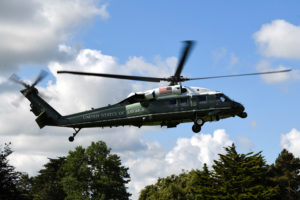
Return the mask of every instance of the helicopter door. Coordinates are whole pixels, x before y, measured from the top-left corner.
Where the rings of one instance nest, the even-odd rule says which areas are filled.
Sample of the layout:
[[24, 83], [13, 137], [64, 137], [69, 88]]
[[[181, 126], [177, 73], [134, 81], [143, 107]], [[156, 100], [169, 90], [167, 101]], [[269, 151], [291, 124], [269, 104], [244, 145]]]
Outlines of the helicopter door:
[[186, 98], [179, 98], [178, 100], [178, 104], [180, 108], [180, 110], [187, 110], [189, 107], [189, 101], [188, 97], [184, 97]]
[[207, 98], [207, 108], [215, 108], [216, 106], [216, 96], [214, 95], [208, 95]]
[[196, 97], [198, 98], [196, 99], [197, 101], [198, 109], [205, 109], [209, 108], [209, 104], [208, 101], [209, 99], [207, 95], [201, 95]]

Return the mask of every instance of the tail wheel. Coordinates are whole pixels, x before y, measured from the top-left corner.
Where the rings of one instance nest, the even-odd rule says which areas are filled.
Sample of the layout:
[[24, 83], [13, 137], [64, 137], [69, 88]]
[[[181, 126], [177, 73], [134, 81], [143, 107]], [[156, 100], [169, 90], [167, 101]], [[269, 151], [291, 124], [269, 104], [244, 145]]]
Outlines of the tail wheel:
[[195, 123], [192, 127], [193, 132], [198, 133], [201, 131], [201, 126], [200, 126], [196, 124]]

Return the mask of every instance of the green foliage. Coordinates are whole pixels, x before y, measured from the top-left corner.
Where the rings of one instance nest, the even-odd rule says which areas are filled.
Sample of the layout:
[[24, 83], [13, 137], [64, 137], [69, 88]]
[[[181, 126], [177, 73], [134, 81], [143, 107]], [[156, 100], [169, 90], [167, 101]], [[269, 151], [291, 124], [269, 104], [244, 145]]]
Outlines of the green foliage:
[[209, 170], [206, 164], [204, 164], [203, 169], [204, 170], [192, 170], [189, 174], [191, 175], [190, 176], [187, 182], [186, 193], [186, 198], [192, 200], [192, 199], [199, 200], [204, 199], [208, 199], [210, 200], [215, 199], [217, 190], [217, 186], [215, 182], [215, 179], [212, 172], [210, 171]]
[[159, 178], [156, 184], [154, 185], [146, 186], [146, 188], [142, 190], [139, 199], [142, 200], [146, 199], [150, 200], [154, 200], [171, 199], [181, 200], [185, 199], [185, 193], [184, 189], [186, 184], [187, 177], [187, 173], [183, 173], [178, 176], [174, 175], [164, 178]]
[[218, 186], [218, 199], [235, 199], [239, 200], [241, 199], [245, 200], [262, 199], [266, 200], [271, 199], [279, 192], [277, 187], [268, 186], [267, 179], [268, 167], [263, 157], [260, 152], [256, 154], [251, 153], [245, 154], [237, 154], [234, 144], [232, 146], [225, 148], [226, 153], [225, 155], [219, 154], [220, 159], [215, 161], [213, 167], [215, 175], [216, 183]]
[[280, 189], [280, 192], [276, 199], [289, 200], [296, 200], [300, 199], [300, 194], [299, 190], [300, 182], [300, 160], [299, 158], [295, 158], [293, 154], [289, 152], [285, 149], [283, 149], [276, 160], [275, 163], [270, 166], [270, 180], [272, 181], [273, 185], [278, 185]]
[[214, 183], [214, 179], [211, 173], [205, 164], [202, 170], [193, 170], [188, 173], [184, 172], [179, 175], [172, 175], [168, 177], [164, 178], [159, 178], [156, 184], [147, 186], [142, 190], [138, 200], [165, 200], [169, 199], [176, 200], [187, 200], [214, 199], [215, 188]]
[[65, 199], [69, 200], [102, 199], [120, 199], [118, 200], [128, 199], [130, 195], [126, 190], [125, 184], [130, 181], [130, 177], [128, 173], [128, 168], [121, 166], [120, 157], [114, 154], [110, 154], [110, 150], [104, 142], [93, 143], [86, 149], [80, 146], [75, 149], [75, 151], [70, 151], [63, 168], [65, 175], [62, 181], [63, 189], [67, 195]]
[[7, 199], [14, 200], [14, 199], [23, 200], [28, 199], [28, 197], [26, 191], [22, 190], [21, 185], [21, 181], [23, 174], [14, 170], [16, 169], [8, 163], [8, 161], [7, 157], [11, 154], [13, 153], [13, 152], [10, 147], [9, 148], [10, 142], [9, 144], [5, 144], [4, 148], [1, 147], [0, 156], [0, 199], [3, 200]]
[[[139, 200], [215, 200], [219, 199], [228, 200], [268, 199], [277, 200], [293, 200], [300, 199], [300, 158], [295, 158], [293, 154], [284, 149], [279, 155], [274, 164], [268, 166], [260, 152], [256, 153], [238, 154], [234, 145], [225, 148], [225, 154], [219, 154], [219, 159], [215, 160], [211, 170], [204, 164], [202, 170], [196, 169], [189, 172], [185, 171], [178, 175], [172, 175], [165, 178], [159, 178], [156, 184], [147, 186], [140, 192]], [[7, 157], [13, 152], [7, 143], [0, 151], [0, 199], [37, 200], [64, 200], [71, 200], [129, 199], [130, 195], [127, 191], [125, 186], [130, 180], [128, 169], [122, 166], [119, 156], [110, 153], [111, 149], [108, 148], [104, 142], [93, 142], [89, 147], [85, 148], [79, 146], [74, 151], [70, 151], [67, 157], [60, 157], [56, 159], [49, 159], [48, 163], [44, 165], [44, 169], [40, 170], [38, 175], [34, 177], [30, 177], [24, 173], [17, 172], [13, 166], [9, 165]]]
[[48, 163], [44, 165], [44, 169], [40, 170], [38, 175], [32, 179], [32, 184], [31, 193], [33, 197], [34, 200], [64, 200], [64, 199], [66, 195], [64, 191], [60, 182], [64, 175], [65, 174], [62, 168], [62, 167], [65, 162], [65, 157], [60, 157], [57, 159], [52, 159], [50, 158]]

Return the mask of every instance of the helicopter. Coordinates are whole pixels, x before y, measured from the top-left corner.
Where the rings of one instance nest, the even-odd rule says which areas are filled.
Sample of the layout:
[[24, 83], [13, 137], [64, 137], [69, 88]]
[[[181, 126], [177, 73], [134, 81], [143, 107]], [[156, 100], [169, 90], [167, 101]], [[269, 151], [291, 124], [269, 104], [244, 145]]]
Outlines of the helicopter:
[[13, 74], [9, 79], [26, 87], [20, 91], [30, 102], [31, 111], [37, 116], [36, 121], [40, 129], [46, 126], [53, 126], [73, 128], [75, 132], [69, 137], [69, 141], [73, 142], [75, 137], [82, 128], [101, 127], [136, 126], [136, 127], [147, 126], [158, 126], [170, 128], [176, 127], [180, 123], [193, 122], [192, 131], [196, 133], [200, 132], [202, 127], [205, 123], [237, 116], [241, 118], [246, 118], [247, 114], [244, 107], [241, 103], [234, 101], [223, 93], [205, 88], [182, 86], [182, 82], [193, 80], [199, 80], [230, 77], [258, 75], [289, 72], [291, 69], [253, 73], [193, 78], [188, 78], [181, 75], [184, 65], [195, 43], [194, 41], [185, 41], [177, 68], [172, 76], [165, 78], [99, 73], [73, 71], [57, 71], [58, 74], [66, 74], [92, 76], [140, 81], [157, 82], [165, 81], [170, 83], [167, 86], [141, 92], [130, 93], [129, 96], [118, 103], [98, 108], [63, 116], [47, 103], [39, 94], [39, 92], [35, 86], [48, 75], [43, 70], [34, 82], [30, 85], [21, 80], [17, 75]]

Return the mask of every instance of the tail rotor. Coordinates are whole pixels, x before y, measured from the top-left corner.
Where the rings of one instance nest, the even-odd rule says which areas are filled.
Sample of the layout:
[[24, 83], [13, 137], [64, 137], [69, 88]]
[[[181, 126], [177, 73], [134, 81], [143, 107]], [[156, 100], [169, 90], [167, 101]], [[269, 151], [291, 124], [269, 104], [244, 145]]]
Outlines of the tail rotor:
[[[21, 90], [21, 92], [24, 96], [22, 96], [13, 101], [12, 104], [16, 107], [18, 107], [20, 103], [26, 95], [30, 93], [30, 92], [34, 92], [38, 93], [38, 90], [34, 87], [43, 80], [49, 74], [46, 71], [42, 70], [41, 71], [35, 80], [31, 85], [27, 83], [23, 80], [17, 75], [16, 74], [12, 74], [9, 79], [11, 81], [18, 84], [22, 85], [25, 89]], [[46, 95], [42, 95], [40, 96], [44, 96]]]

